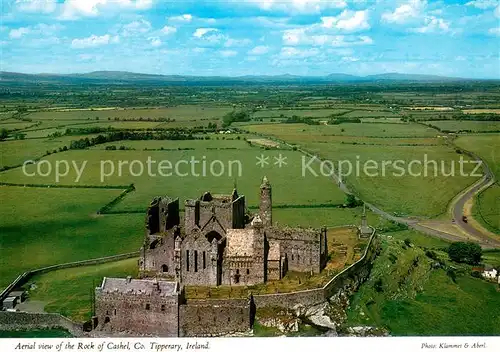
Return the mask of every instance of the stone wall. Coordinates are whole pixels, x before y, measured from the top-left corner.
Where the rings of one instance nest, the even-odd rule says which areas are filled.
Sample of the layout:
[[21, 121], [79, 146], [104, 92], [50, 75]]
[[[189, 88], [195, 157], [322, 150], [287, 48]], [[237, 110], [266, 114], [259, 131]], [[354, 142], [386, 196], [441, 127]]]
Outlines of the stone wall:
[[252, 301], [247, 299], [229, 299], [225, 300], [208, 299], [204, 300], [188, 300], [186, 304], [179, 307], [179, 337], [202, 336], [220, 336], [232, 333], [250, 331], [253, 324], [255, 311]]
[[263, 295], [255, 295], [254, 298], [255, 304], [257, 308], [272, 307], [279, 307], [284, 308], [291, 309], [298, 305], [313, 306], [325, 302], [325, 296], [323, 288], [316, 289], [287, 293], [283, 293]]
[[4, 330], [8, 331], [13, 330], [24, 330], [45, 329], [62, 328], [69, 331], [73, 336], [78, 337], [83, 336], [83, 330], [82, 325], [76, 323], [58, 314], [50, 313], [35, 313], [13, 312], [0, 312], [0, 330]]
[[138, 295], [125, 295], [118, 293], [99, 293], [96, 289], [96, 315], [98, 318], [98, 329], [102, 331], [114, 333], [119, 332], [126, 332], [130, 331], [135, 332], [140, 331], [141, 334], [167, 337], [178, 337], [178, 324], [179, 296]]

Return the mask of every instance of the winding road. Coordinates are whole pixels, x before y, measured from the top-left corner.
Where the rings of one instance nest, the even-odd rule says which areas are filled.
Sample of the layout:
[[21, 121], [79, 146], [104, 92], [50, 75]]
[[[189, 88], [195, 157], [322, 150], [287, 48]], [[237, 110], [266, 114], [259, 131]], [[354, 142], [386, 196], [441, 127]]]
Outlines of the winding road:
[[[450, 224], [455, 224], [467, 235], [477, 240], [483, 249], [500, 248], [500, 235], [498, 239], [492, 238], [479, 230], [468, 223], [464, 222], [462, 218], [465, 204], [479, 192], [495, 183], [495, 177], [488, 165], [478, 156], [470, 152], [460, 148], [463, 154], [467, 155], [473, 159], [481, 162], [483, 170], [483, 175], [482, 179], [463, 191], [453, 200], [451, 212], [453, 218], [453, 222], [448, 222], [444, 221], [441, 223]], [[407, 225], [409, 227], [432, 236], [453, 242], [460, 241], [465, 241], [464, 237], [459, 234], [456, 235], [433, 228], [421, 225], [421, 220], [399, 217], [392, 215], [372, 204], [365, 202], [366, 206], [375, 213], [385, 218], [398, 223]], [[341, 182], [340, 178], [331, 170], [332, 179], [342, 192], [349, 194], [354, 194], [345, 183]], [[277, 138], [264, 135], [260, 136], [275, 141], [292, 148], [297, 147]], [[310, 157], [315, 157], [320, 164], [323, 160], [320, 157], [298, 147], [298, 151]], [[453, 144], [454, 149], [458, 148]]]

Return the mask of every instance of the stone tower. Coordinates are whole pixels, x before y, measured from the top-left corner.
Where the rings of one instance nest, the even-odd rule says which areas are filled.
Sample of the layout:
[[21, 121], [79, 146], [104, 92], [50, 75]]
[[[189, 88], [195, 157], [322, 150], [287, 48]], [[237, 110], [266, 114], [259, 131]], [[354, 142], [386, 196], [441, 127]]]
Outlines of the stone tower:
[[271, 226], [272, 224], [272, 190], [271, 185], [266, 177], [264, 176], [262, 183], [260, 187], [260, 216], [262, 223], [264, 227]]

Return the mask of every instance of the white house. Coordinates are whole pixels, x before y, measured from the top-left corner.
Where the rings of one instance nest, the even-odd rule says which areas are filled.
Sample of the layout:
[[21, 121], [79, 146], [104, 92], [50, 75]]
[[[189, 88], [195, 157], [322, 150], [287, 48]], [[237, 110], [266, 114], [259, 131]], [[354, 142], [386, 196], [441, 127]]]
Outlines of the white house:
[[[498, 276], [498, 272], [495, 268], [489, 267], [491, 268], [485, 268], [484, 272], [482, 274], [483, 278], [491, 280], [496, 281], [496, 280]], [[500, 276], [498, 279], [500, 284]]]

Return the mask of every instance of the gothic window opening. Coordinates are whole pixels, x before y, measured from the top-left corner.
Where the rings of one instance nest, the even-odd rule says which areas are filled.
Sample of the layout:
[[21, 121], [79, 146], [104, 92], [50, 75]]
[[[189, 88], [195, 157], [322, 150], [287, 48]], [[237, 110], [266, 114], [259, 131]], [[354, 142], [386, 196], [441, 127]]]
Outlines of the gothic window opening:
[[247, 269], [246, 272], [247, 275], [251, 274], [250, 273], [249, 269]]
[[146, 311], [147, 310], [150, 310], [150, 305], [148, 302], [145, 306]]
[[116, 317], [117, 312], [115, 308], [114, 310], [114, 314]]
[[194, 252], [194, 271], [197, 272], [198, 272], [198, 252], [196, 249]]
[[188, 271], [190, 270], [189, 263], [189, 250], [186, 250], [186, 270]]
[[161, 311], [165, 311], [165, 305], [161, 305]]
[[203, 269], [206, 269], [206, 253], [207, 252], [203, 251], [203, 260], [202, 258], [203, 262]]
[[165, 264], [163, 264], [161, 268], [162, 268], [162, 272], [168, 272], [168, 266]]

